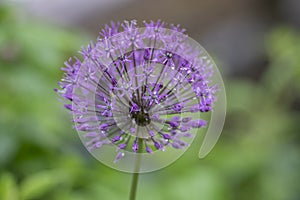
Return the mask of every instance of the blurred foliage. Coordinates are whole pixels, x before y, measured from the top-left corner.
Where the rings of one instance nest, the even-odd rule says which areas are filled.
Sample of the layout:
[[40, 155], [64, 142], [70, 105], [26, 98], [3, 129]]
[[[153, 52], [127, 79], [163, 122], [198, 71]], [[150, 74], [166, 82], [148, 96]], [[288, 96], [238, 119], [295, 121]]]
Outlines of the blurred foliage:
[[[62, 106], [53, 90], [62, 74], [59, 69], [69, 56], [75, 54], [81, 45], [87, 42], [87, 37], [80, 33], [39, 23], [21, 20], [8, 8], [0, 6], [0, 175], [0, 200], [44, 200], [127, 199], [132, 175], [115, 171], [104, 166], [89, 155], [81, 144], [76, 133], [72, 128], [71, 118]], [[175, 199], [235, 200], [298, 200], [300, 196], [300, 146], [299, 141], [300, 123], [300, 66], [300, 37], [298, 32], [287, 27], [281, 27], [272, 31], [266, 39], [266, 49], [269, 59], [269, 65], [258, 81], [247, 79], [231, 79], [225, 81], [228, 100], [228, 116], [222, 137], [212, 153], [201, 161], [197, 157], [200, 140], [199, 136], [190, 149], [176, 162], [167, 168], [157, 172], [141, 175], [138, 191], [138, 199], [149, 200]]]

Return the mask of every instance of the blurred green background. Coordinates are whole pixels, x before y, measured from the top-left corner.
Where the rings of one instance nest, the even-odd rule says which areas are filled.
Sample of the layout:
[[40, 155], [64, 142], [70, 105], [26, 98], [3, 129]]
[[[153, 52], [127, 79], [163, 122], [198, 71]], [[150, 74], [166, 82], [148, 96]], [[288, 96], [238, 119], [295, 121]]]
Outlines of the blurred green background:
[[[76, 131], [72, 129], [71, 117], [53, 91], [62, 75], [60, 68], [68, 57], [77, 53], [81, 46], [96, 38], [83, 29], [68, 28], [32, 18], [25, 19], [18, 17], [18, 12], [15, 6], [0, 6], [0, 174], [0, 200], [79, 200], [94, 199], [113, 200], [128, 199], [131, 175], [113, 170], [103, 165], [92, 157], [85, 149], [78, 138]], [[261, 44], [264, 57], [263, 67], [250, 75], [223, 72], [228, 102], [227, 117], [223, 133], [214, 150], [204, 160], [199, 160], [197, 156], [200, 140], [199, 136], [189, 150], [171, 166], [159, 171], [141, 175], [137, 198], [143, 200], [183, 200], [300, 200], [300, 194], [300, 68], [300, 37], [298, 29], [287, 23], [281, 23], [268, 29], [265, 33]], [[223, 71], [221, 58], [219, 68]]]

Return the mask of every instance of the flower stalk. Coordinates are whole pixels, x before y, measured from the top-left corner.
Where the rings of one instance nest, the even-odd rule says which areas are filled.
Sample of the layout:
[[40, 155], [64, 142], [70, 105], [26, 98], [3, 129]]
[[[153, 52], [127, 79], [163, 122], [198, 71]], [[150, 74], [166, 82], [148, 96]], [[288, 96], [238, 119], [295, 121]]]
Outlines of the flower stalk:
[[130, 195], [129, 200], [135, 200], [136, 198], [137, 190], [139, 175], [140, 166], [141, 158], [142, 148], [143, 142], [141, 138], [139, 138], [138, 140], [139, 150], [138, 148], [138, 153], [136, 155], [135, 166], [135, 170], [132, 176], [132, 180], [131, 184]]

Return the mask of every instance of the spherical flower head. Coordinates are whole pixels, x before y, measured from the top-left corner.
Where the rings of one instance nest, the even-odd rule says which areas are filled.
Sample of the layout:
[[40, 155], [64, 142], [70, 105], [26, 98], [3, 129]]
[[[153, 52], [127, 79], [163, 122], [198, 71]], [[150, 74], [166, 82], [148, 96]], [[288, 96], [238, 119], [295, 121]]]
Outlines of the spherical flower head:
[[157, 152], [165, 152], [171, 149], [187, 149], [195, 135], [195, 129], [206, 127], [207, 122], [200, 118], [200, 114], [212, 111], [217, 98], [218, 86], [211, 79], [214, 73], [213, 64], [209, 58], [204, 56], [202, 50], [190, 44], [184, 29], [177, 25], [169, 25], [161, 21], [144, 22], [144, 28], [138, 28], [136, 20], [112, 23], [101, 30], [96, 43], [92, 43], [80, 51], [83, 58], [79, 59], [75, 57], [65, 63], [65, 73], [63, 78], [59, 83], [60, 89], [56, 90], [60, 95], [68, 101], [65, 106], [74, 116], [75, 127], [80, 133], [86, 147], [91, 152], [96, 152], [108, 146], [115, 149], [114, 163], [116, 164], [128, 155], [137, 154], [145, 154], [145, 157], [152, 156]]

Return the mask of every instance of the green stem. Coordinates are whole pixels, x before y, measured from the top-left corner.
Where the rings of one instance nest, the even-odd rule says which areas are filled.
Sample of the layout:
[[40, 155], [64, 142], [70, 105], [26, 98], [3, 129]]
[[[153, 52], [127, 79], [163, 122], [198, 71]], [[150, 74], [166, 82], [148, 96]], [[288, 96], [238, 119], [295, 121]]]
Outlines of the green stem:
[[139, 175], [140, 165], [141, 155], [140, 155], [142, 151], [142, 147], [143, 141], [140, 137], [138, 140], [138, 147], [139, 147], [138, 151], [136, 155], [135, 168], [132, 178], [130, 194], [130, 196], [129, 200], [134, 200], [136, 199], [137, 187]]
[[132, 181], [131, 186], [130, 196], [130, 200], [135, 200], [136, 198], [137, 185], [138, 181], [139, 173], [133, 173]]

